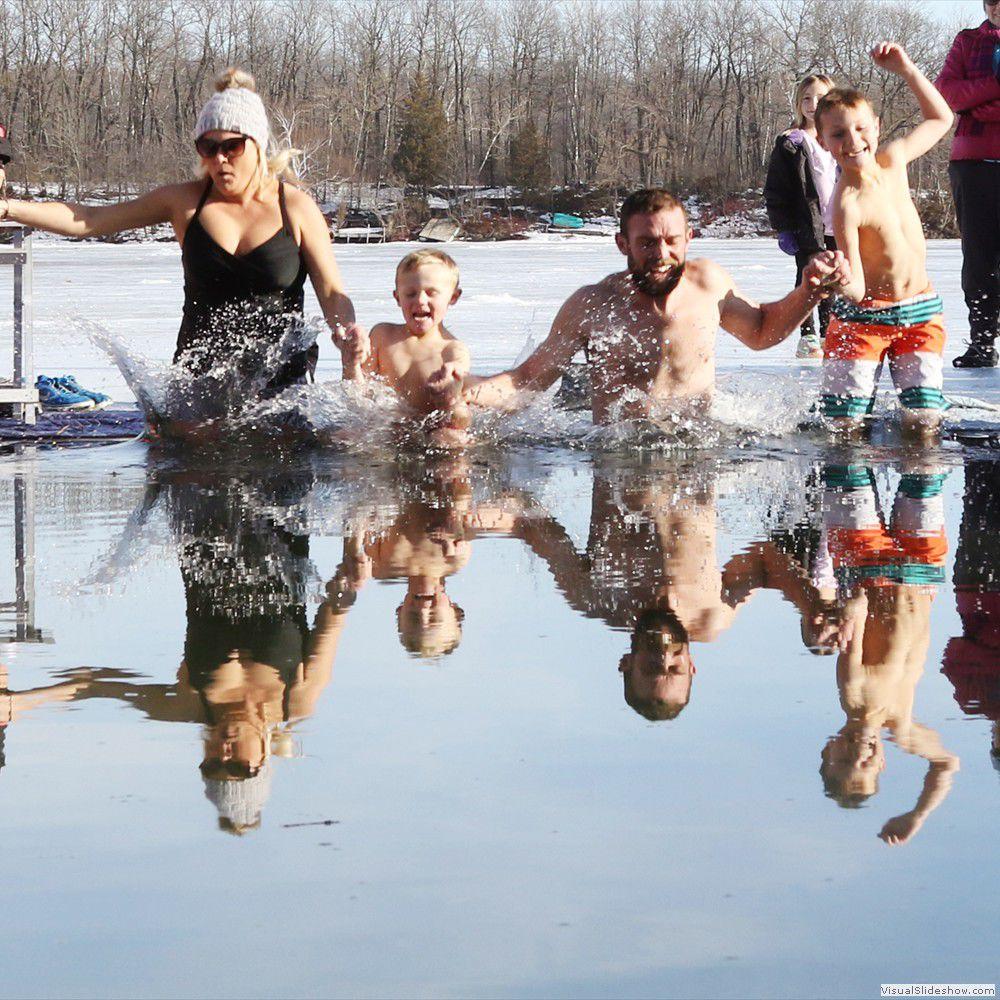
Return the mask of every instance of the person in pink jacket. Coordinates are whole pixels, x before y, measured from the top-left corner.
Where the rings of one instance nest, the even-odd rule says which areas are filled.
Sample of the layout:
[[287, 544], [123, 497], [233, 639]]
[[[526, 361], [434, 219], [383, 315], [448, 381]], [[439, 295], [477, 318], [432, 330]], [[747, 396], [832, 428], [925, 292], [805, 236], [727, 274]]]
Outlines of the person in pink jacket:
[[963, 30], [956, 36], [936, 85], [958, 118], [949, 170], [963, 248], [962, 286], [969, 312], [970, 343], [966, 352], [952, 361], [957, 368], [996, 367], [999, 357], [994, 345], [1000, 323], [1000, 0], [984, 0], [985, 21], [976, 28]]

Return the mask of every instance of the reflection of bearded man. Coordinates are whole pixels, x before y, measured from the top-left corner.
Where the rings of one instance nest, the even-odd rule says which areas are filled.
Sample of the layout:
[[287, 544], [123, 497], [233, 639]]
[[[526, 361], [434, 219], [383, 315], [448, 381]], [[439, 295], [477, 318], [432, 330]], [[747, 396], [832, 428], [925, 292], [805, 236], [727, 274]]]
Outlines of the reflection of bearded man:
[[644, 265], [635, 260], [632, 254], [627, 253], [627, 261], [630, 275], [637, 289], [647, 295], [654, 297], [666, 296], [678, 285], [684, 272], [686, 261], [669, 265], [666, 261], [659, 261]]

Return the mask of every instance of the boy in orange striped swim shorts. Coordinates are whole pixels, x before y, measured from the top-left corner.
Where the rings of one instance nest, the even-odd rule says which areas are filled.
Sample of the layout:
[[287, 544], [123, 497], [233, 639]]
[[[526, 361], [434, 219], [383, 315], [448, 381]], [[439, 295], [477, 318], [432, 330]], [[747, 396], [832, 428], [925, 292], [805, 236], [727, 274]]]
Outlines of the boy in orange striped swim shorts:
[[[845, 807], [856, 807], [878, 792], [880, 774], [886, 765], [883, 730], [903, 752], [925, 759], [928, 765], [921, 793], [913, 808], [886, 821], [879, 834], [886, 843], [896, 845], [909, 841], [948, 794], [959, 759], [944, 747], [937, 732], [914, 719], [916, 691], [928, 656], [931, 611], [938, 585], [943, 581], [947, 547], [944, 525], [943, 474], [931, 471], [903, 472], [888, 521], [883, 514], [873, 469], [859, 466], [829, 466], [823, 470], [824, 528], [814, 582], [820, 590], [836, 586], [840, 607], [840, 647], [836, 675], [845, 723], [824, 746], [820, 771], [827, 795]], [[828, 555], [826, 568], [821, 565], [823, 552]]]
[[926, 246], [921, 222], [909, 192], [907, 164], [927, 152], [949, 131], [953, 116], [945, 100], [898, 45], [882, 42], [871, 51], [876, 65], [903, 78], [918, 102], [924, 120], [907, 134], [879, 148], [880, 123], [866, 97], [856, 90], [832, 89], [820, 100], [815, 117], [820, 143], [832, 154], [841, 171], [833, 197], [833, 221], [837, 244], [850, 263], [851, 279], [835, 302], [825, 345], [821, 412], [837, 431], [854, 431], [872, 409], [877, 381], [886, 356], [902, 408], [904, 430], [925, 436], [936, 432], [946, 405], [942, 391], [942, 355], [944, 340], [941, 299], [931, 290], [926, 270]]

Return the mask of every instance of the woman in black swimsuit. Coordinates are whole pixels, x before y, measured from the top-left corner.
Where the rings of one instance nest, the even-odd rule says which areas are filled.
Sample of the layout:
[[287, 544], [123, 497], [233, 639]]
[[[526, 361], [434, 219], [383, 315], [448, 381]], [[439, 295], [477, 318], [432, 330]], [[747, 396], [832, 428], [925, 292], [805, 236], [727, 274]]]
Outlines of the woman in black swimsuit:
[[366, 344], [366, 332], [356, 324], [353, 305], [343, 289], [325, 219], [311, 196], [284, 181], [293, 150], [266, 158], [270, 134], [266, 112], [250, 75], [231, 68], [216, 83], [216, 92], [202, 110], [195, 133], [195, 145], [201, 161], [203, 179], [160, 187], [134, 200], [104, 207], [0, 200], [0, 216], [31, 227], [73, 237], [97, 236], [170, 222], [181, 245], [185, 282], [185, 302], [174, 360], [198, 375], [231, 361], [242, 370], [256, 373], [259, 394], [267, 395], [311, 378], [318, 350], [293, 341], [303, 310], [304, 280], [308, 274], [337, 346], [350, 338]]

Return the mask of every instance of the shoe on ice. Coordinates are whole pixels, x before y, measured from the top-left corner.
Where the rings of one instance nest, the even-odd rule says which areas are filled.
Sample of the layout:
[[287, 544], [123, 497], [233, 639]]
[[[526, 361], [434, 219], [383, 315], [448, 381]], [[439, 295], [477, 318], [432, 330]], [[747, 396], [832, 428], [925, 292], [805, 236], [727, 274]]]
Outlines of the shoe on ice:
[[796, 354], [796, 359], [807, 359], [822, 358], [823, 354], [823, 350], [818, 336], [806, 334], [800, 337], [797, 347]]
[[41, 374], [36, 381], [36, 388], [39, 394], [39, 401], [43, 409], [53, 411], [79, 411], [92, 410], [94, 406], [94, 401], [84, 395], [66, 390], [58, 385], [58, 380]]
[[112, 399], [105, 394], [81, 387], [73, 375], [65, 375], [54, 379], [55, 384], [65, 391], [79, 395], [89, 399], [93, 402], [93, 409], [104, 409], [111, 405]]
[[996, 367], [998, 363], [998, 351], [991, 345], [978, 344], [972, 343], [968, 348], [965, 353], [953, 359], [952, 363], [954, 367], [962, 369], [969, 368], [979, 368]]

